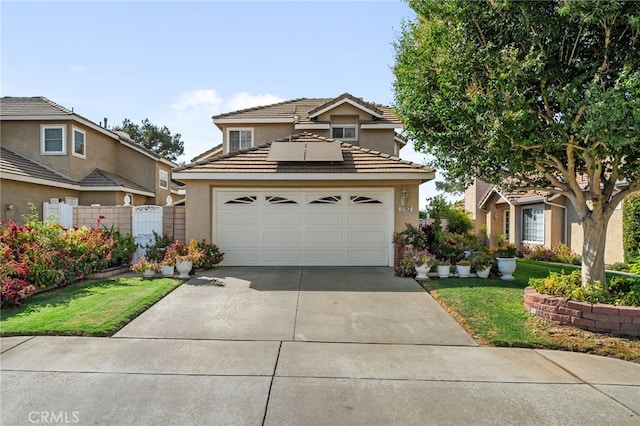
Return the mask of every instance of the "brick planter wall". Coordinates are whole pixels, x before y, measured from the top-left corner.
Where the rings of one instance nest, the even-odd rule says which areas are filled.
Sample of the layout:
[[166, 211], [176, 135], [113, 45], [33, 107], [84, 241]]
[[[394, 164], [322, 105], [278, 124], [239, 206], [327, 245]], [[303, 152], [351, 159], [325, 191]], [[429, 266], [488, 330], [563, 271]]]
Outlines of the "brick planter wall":
[[524, 293], [524, 303], [527, 310], [537, 316], [548, 319], [557, 324], [571, 325], [594, 332], [606, 332], [616, 335], [640, 336], [640, 307], [628, 307], [603, 304], [592, 304], [585, 302], [574, 301], [539, 293], [532, 287], [526, 287]]

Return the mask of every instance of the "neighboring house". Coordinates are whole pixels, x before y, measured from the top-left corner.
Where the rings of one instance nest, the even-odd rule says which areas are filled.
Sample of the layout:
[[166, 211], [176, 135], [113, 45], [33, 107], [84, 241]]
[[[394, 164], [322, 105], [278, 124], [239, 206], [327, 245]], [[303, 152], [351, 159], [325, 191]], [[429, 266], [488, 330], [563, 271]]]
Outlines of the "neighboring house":
[[205, 238], [217, 244], [225, 254], [225, 265], [393, 265], [392, 233], [405, 229], [405, 223], [418, 224], [418, 185], [434, 178], [434, 169], [399, 159], [396, 155], [405, 142], [395, 133], [403, 127], [390, 107], [369, 103], [344, 93], [335, 99], [300, 99], [214, 116], [213, 121], [223, 132], [223, 145], [200, 155], [194, 163], [174, 169], [174, 177], [186, 183], [187, 238]]
[[176, 164], [135, 143], [126, 133], [111, 131], [43, 97], [2, 97], [0, 101], [0, 217], [20, 221], [22, 216], [29, 213], [28, 203], [33, 203], [42, 215], [42, 204], [53, 199], [73, 205], [122, 205], [127, 194], [133, 205], [152, 204], [165, 205], [169, 194], [175, 200], [182, 198], [179, 188], [172, 186], [172, 170]]
[[[582, 254], [583, 240], [583, 230], [576, 212], [571, 203], [565, 196], [542, 191], [503, 192], [485, 182], [477, 180], [465, 193], [465, 209], [471, 212], [471, 218], [475, 220], [476, 232], [481, 231], [481, 227], [485, 226], [490, 246], [496, 246], [499, 236], [504, 236], [509, 243], [519, 246], [526, 244], [533, 245], [542, 245], [549, 248], [558, 243], [566, 243], [576, 254]], [[610, 264], [623, 261], [624, 255], [623, 246], [622, 205], [619, 205], [609, 221], [606, 239], [605, 263]], [[585, 191], [587, 182], [580, 182]]]

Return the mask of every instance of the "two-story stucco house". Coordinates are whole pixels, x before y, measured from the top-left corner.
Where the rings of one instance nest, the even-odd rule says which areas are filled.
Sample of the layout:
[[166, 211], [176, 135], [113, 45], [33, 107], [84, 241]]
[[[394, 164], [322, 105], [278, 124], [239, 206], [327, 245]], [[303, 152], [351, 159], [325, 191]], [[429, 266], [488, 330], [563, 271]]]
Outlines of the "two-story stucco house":
[[20, 221], [23, 215], [29, 213], [28, 203], [32, 203], [42, 211], [42, 204], [53, 199], [75, 205], [122, 205], [127, 194], [133, 205], [152, 204], [166, 204], [167, 195], [177, 200], [182, 196], [172, 187], [172, 169], [177, 165], [134, 143], [126, 133], [111, 131], [43, 97], [2, 97], [0, 101], [0, 217]]
[[418, 185], [434, 178], [434, 171], [428, 167], [402, 160], [396, 155], [405, 142], [395, 132], [403, 127], [390, 107], [371, 103], [344, 93], [336, 98], [300, 99], [213, 116], [213, 121], [223, 133], [223, 144], [198, 156], [193, 163], [174, 170], [174, 177], [186, 183], [187, 191], [186, 206], [187, 238], [205, 238], [217, 244], [225, 254], [224, 265], [393, 265], [392, 233], [404, 229], [406, 223], [418, 224]]

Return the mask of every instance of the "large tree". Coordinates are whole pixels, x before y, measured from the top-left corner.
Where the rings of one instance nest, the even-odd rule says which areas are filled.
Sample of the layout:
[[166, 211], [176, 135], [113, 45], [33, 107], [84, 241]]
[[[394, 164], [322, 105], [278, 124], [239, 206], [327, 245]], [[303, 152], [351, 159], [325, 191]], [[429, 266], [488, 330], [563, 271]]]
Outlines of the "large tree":
[[617, 206], [627, 194], [640, 191], [640, 2], [571, 0], [547, 1], [477, 1], [455, 0], [410, 1], [417, 15], [414, 21], [406, 21], [396, 43], [395, 88], [397, 109], [416, 148], [435, 156], [433, 165], [443, 170], [447, 179], [468, 184], [477, 177], [505, 189], [543, 189], [568, 197], [580, 218], [584, 234], [582, 282], [604, 281], [604, 246], [608, 221]]
[[140, 125], [134, 123], [126, 117], [120, 126], [114, 126], [111, 130], [121, 131], [125, 132], [137, 143], [165, 158], [174, 161], [184, 153], [184, 144], [181, 140], [181, 133], [172, 134], [166, 126], [161, 127], [152, 123], [147, 119], [142, 120]]

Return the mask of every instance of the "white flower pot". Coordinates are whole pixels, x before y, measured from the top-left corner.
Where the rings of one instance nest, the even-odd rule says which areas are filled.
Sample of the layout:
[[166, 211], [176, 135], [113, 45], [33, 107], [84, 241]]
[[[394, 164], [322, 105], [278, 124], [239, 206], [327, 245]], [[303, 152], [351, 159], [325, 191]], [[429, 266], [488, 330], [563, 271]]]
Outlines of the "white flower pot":
[[421, 265], [415, 267], [417, 274], [416, 279], [420, 279], [425, 280], [423, 279], [428, 279], [428, 275], [427, 275], [430, 269], [430, 266], [426, 265]]
[[491, 266], [487, 266], [484, 270], [480, 270], [476, 271], [477, 276], [480, 278], [488, 278], [489, 275], [491, 270]]
[[163, 277], [171, 277], [174, 275], [175, 267], [174, 265], [162, 265], [161, 268], [161, 273]]
[[178, 278], [188, 279], [189, 277], [189, 272], [191, 271], [193, 264], [191, 261], [178, 261], [176, 264], [176, 268], [179, 274]]
[[152, 269], [147, 269], [149, 270], [144, 270], [142, 274], [144, 278], [153, 278], [155, 275], [155, 271]]
[[462, 278], [466, 278], [469, 277], [470, 273], [471, 266], [469, 265], [456, 265], [456, 271], [458, 275], [458, 277]]
[[448, 265], [438, 265], [437, 268], [437, 272], [439, 277], [442, 278], [448, 278], [450, 273], [450, 266]]
[[502, 275], [501, 279], [511, 281], [515, 280], [512, 274], [516, 269], [516, 257], [508, 258], [503, 258], [497, 257], [498, 267], [499, 270]]

